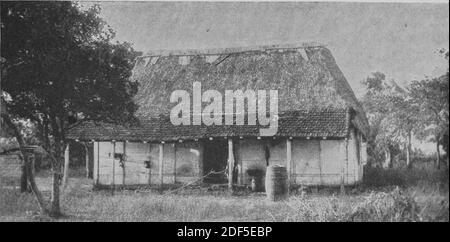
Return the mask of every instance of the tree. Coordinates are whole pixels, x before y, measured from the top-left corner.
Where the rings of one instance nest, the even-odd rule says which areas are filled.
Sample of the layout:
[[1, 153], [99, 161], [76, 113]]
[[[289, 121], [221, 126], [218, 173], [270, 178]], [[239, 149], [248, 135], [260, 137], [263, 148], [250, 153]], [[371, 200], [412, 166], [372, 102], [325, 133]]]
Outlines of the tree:
[[420, 132], [422, 126], [422, 122], [420, 122], [420, 111], [418, 106], [411, 100], [410, 93], [398, 86], [395, 86], [391, 91], [389, 96], [388, 107], [389, 111], [386, 115], [386, 119], [388, 120], [389, 126], [387, 131], [391, 133], [391, 137], [399, 142], [404, 144], [406, 153], [406, 163], [408, 168], [412, 167], [411, 147], [412, 135]]
[[368, 137], [368, 153], [371, 158], [371, 163], [377, 163], [384, 158], [383, 167], [390, 167], [392, 158], [391, 151], [395, 144], [391, 140], [390, 133], [384, 132], [386, 124], [385, 119], [385, 115], [388, 111], [386, 103], [387, 95], [385, 82], [386, 82], [384, 73], [376, 72], [369, 76], [362, 83], [366, 88], [366, 92], [361, 101], [362, 104], [365, 110], [369, 121], [370, 129]]
[[[439, 170], [441, 161], [440, 158], [440, 146], [441, 144], [448, 147], [448, 136], [449, 114], [449, 74], [447, 70], [447, 73], [437, 78], [429, 78], [419, 81], [413, 81], [410, 86], [411, 95], [414, 101], [420, 109], [421, 117], [422, 121], [426, 127], [422, 130], [421, 135], [423, 137], [433, 137], [429, 140], [436, 143], [436, 166]], [[448, 60], [448, 50], [445, 58]]]
[[139, 54], [127, 43], [112, 43], [114, 33], [99, 16], [100, 9], [97, 5], [83, 11], [75, 2], [1, 2], [1, 30], [2, 34], [1, 49], [2, 64], [1, 69], [2, 90], [11, 98], [4, 99], [8, 113], [14, 118], [27, 119], [37, 125], [43, 146], [53, 158], [51, 164], [53, 180], [50, 215], [60, 216], [59, 192], [60, 174], [64, 148], [66, 144], [65, 135], [70, 126], [88, 120], [95, 120], [126, 124], [135, 122], [134, 113], [137, 108], [132, 99], [137, 90], [137, 84], [129, 79], [135, 58]]
[[362, 100], [363, 107], [365, 108], [369, 121], [370, 127], [369, 142], [369, 155], [371, 155], [376, 159], [380, 159], [382, 154], [384, 154], [384, 167], [392, 167], [392, 151], [398, 149], [403, 146], [406, 154], [406, 162], [408, 167], [411, 167], [411, 139], [416, 130], [420, 129], [421, 124], [418, 119], [418, 107], [412, 102], [408, 92], [393, 81], [386, 81], [384, 73], [376, 72], [362, 82], [367, 87], [367, 91]]

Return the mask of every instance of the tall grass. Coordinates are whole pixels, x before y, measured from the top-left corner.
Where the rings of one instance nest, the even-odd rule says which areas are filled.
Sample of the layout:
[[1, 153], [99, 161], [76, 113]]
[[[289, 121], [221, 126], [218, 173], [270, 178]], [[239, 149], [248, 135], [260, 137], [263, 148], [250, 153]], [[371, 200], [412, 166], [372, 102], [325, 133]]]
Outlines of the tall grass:
[[[280, 202], [269, 202], [262, 193], [244, 194], [233, 196], [218, 192], [203, 192], [185, 190], [181, 193], [162, 195], [158, 192], [150, 190], [142, 191], [116, 191], [113, 196], [110, 191], [93, 191], [82, 185], [73, 185], [62, 197], [61, 205], [66, 216], [60, 221], [449, 221], [449, 209], [448, 176], [442, 172], [438, 173], [402, 170], [373, 170], [366, 173], [372, 180], [354, 191], [347, 194], [312, 192], [306, 194], [292, 195], [287, 200]], [[23, 194], [3, 189], [0, 193], [0, 220], [18, 221], [27, 220], [46, 220], [29, 211], [38, 211], [35, 201], [31, 194]]]

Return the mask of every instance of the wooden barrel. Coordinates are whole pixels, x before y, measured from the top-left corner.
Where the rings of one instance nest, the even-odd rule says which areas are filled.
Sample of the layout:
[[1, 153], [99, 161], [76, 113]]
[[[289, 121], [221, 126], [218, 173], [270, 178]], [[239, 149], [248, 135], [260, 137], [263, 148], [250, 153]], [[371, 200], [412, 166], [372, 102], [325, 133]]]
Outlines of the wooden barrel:
[[267, 198], [271, 201], [276, 201], [284, 199], [288, 197], [289, 191], [287, 168], [282, 166], [275, 165], [271, 166], [268, 166], [266, 170], [265, 187]]

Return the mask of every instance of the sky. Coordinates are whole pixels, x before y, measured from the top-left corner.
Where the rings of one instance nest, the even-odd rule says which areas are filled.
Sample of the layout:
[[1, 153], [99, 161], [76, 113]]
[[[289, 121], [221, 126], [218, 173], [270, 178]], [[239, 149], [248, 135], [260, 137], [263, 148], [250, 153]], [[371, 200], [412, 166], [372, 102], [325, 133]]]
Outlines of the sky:
[[360, 82], [373, 72], [378, 71], [385, 73], [388, 79], [393, 79], [404, 86], [410, 81], [443, 74], [448, 69], [448, 63], [436, 52], [441, 48], [449, 49], [449, 3], [323, 3], [287, 2], [283, 3], [265, 2], [111, 2], [98, 2], [102, 9], [101, 15], [116, 32], [116, 40], [131, 42], [136, 50], [145, 52], [160, 49], [197, 49], [291, 43], [313, 41], [323, 43], [330, 49], [338, 64], [357, 96], [361, 96], [364, 92]]

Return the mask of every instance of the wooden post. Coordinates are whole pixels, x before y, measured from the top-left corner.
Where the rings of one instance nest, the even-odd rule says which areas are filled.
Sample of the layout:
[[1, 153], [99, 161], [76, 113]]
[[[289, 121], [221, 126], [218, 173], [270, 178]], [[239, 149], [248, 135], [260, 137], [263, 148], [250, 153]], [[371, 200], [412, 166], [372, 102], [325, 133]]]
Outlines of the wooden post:
[[230, 191], [233, 191], [233, 182], [234, 164], [234, 160], [233, 145], [233, 141], [230, 137], [228, 140], [228, 187]]
[[243, 185], [244, 181], [243, 176], [243, 167], [241, 153], [240, 147], [241, 143], [240, 139], [239, 141], [238, 139], [234, 148], [234, 152], [235, 156], [234, 155], [235, 160], [235, 164], [236, 164], [238, 169], [237, 176], [237, 181], [239, 185]]
[[340, 190], [341, 194], [345, 194], [345, 165], [347, 164], [348, 160], [348, 139], [346, 138], [344, 142], [345, 146], [345, 160], [342, 162], [341, 167], [341, 181]]
[[86, 142], [84, 143], [85, 151], [85, 164], [86, 174], [86, 178], [89, 178], [89, 172], [90, 174], [89, 169], [90, 169], [89, 164], [89, 154], [88, 143]]
[[[148, 169], [148, 184], [151, 185], [151, 175], [152, 165], [150, 160], [149, 159], [150, 165], [150, 167]], [[149, 145], [149, 153], [151, 153], [152, 147], [152, 145], [151, 144], [147, 144]]]
[[112, 142], [113, 147], [112, 162], [112, 185], [113, 187], [112, 191], [114, 194], [115, 184], [115, 150], [116, 146], [115, 141]]
[[289, 186], [291, 185], [292, 181], [291, 182], [292, 164], [292, 140], [288, 138], [286, 141], [286, 163], [288, 178], [288, 182]]
[[163, 182], [163, 162], [164, 154], [163, 156], [164, 149], [164, 145], [165, 144], [161, 143], [159, 145], [159, 173], [160, 185], [162, 188]]
[[198, 160], [198, 177], [200, 180], [200, 182], [203, 182], [204, 176], [204, 159], [203, 161], [204, 153], [204, 143], [202, 142], [198, 142], [199, 155]]
[[63, 181], [63, 189], [66, 188], [68, 180], [69, 166], [69, 145], [70, 147], [69, 143], [67, 143], [64, 154], [64, 164]]
[[173, 182], [175, 185], [176, 181], [176, 173], [177, 163], [176, 165], [177, 161], [177, 145], [178, 144], [174, 143], [174, 163], [173, 178]]
[[125, 165], [126, 159], [126, 143], [128, 142], [124, 142], [123, 145], [123, 149], [122, 166], [122, 184], [125, 185], [126, 175], [126, 169]]
[[97, 175], [96, 179], [97, 177], [96, 181], [97, 179], [96, 183], [98, 186], [100, 178], [100, 176], [99, 178], [100, 173], [99, 169], [100, 170], [99, 162], [100, 164], [100, 150], [99, 146], [100, 146], [99, 142], [97, 142]]
[[320, 185], [323, 185], [323, 177], [322, 179], [323, 174], [322, 159], [322, 143], [320, 140], [319, 142], [318, 145], [319, 143], [318, 149], [319, 147], [319, 152], [318, 156], [319, 156], [318, 162], [319, 168], [319, 175]]

